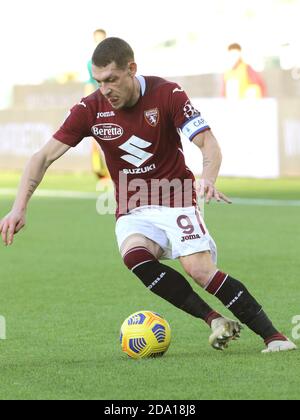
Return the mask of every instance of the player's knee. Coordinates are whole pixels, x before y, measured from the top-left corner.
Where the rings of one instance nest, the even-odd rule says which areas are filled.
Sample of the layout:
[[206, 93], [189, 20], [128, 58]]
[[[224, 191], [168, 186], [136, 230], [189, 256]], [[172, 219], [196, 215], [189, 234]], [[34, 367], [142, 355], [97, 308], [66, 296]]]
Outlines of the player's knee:
[[148, 250], [157, 260], [159, 260], [163, 253], [163, 251], [158, 244], [140, 234], [134, 234], [136, 235], [132, 235], [126, 239], [122, 245], [121, 250], [122, 257], [124, 258], [125, 254], [129, 251], [136, 248], [144, 248]]
[[210, 267], [192, 267], [189, 274], [197, 283], [203, 287], [205, 287], [208, 283], [211, 277], [214, 273], [214, 269], [213, 271]]
[[204, 287], [207, 285], [211, 278], [213, 276], [217, 269], [211, 258], [207, 255], [202, 255], [192, 256], [182, 260], [183, 266], [187, 274], [192, 278], [200, 285]]
[[123, 259], [124, 263], [130, 271], [133, 271], [140, 266], [141, 266], [149, 262], [158, 261], [155, 257], [147, 248], [143, 247], [134, 247], [126, 252], [123, 256]]

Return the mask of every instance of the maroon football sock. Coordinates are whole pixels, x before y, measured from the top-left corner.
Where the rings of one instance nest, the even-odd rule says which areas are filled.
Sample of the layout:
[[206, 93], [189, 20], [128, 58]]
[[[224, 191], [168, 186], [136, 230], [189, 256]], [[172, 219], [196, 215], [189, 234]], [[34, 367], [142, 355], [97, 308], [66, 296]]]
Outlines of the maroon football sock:
[[249, 292], [241, 282], [219, 271], [214, 276], [206, 287], [206, 291], [215, 296], [244, 324], [245, 324], [254, 332], [269, 342], [274, 341], [274, 337], [283, 337], [274, 326], [260, 305]]

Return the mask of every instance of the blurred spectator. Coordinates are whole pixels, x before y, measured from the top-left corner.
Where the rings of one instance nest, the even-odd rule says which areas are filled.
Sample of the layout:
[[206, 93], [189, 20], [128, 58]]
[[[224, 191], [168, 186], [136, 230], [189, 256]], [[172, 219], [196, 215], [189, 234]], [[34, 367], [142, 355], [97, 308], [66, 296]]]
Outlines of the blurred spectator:
[[231, 99], [261, 98], [266, 97], [266, 85], [259, 73], [258, 73], [248, 64], [244, 60], [242, 54], [242, 47], [238, 44], [232, 44], [228, 47], [229, 65], [229, 69], [225, 72], [224, 77], [222, 96]]
[[[86, 96], [87, 96], [92, 93], [97, 89], [97, 82], [93, 79], [92, 70], [92, 60], [90, 59], [87, 64], [87, 66], [89, 77], [86, 84]], [[105, 40], [107, 35], [105, 30], [103, 29], [99, 29], [95, 30], [93, 35], [94, 37], [95, 48], [104, 40]]]
[[[109, 177], [109, 175], [105, 160], [104, 155], [98, 143], [94, 139], [92, 142], [92, 165], [93, 171], [98, 179], [102, 180], [101, 179]], [[89, 76], [89, 78], [86, 84], [85, 94], [87, 96], [93, 93], [98, 87], [97, 83], [94, 79], [92, 73], [92, 60], [90, 59], [87, 65]], [[94, 31], [94, 40], [96, 48], [106, 37], [106, 31], [103, 29], [98, 29]]]

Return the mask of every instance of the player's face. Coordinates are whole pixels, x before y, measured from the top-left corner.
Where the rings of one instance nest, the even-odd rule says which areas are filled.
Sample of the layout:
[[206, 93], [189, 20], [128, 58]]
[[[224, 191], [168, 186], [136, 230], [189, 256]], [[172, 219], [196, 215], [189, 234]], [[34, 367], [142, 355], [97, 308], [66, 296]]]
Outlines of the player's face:
[[120, 69], [114, 62], [105, 67], [98, 67], [93, 64], [93, 78], [99, 83], [99, 87], [102, 94], [108, 101], [111, 105], [116, 110], [128, 107], [131, 107], [135, 105], [139, 98], [139, 88], [137, 88], [136, 77], [137, 67], [135, 63], [129, 63], [127, 69]]

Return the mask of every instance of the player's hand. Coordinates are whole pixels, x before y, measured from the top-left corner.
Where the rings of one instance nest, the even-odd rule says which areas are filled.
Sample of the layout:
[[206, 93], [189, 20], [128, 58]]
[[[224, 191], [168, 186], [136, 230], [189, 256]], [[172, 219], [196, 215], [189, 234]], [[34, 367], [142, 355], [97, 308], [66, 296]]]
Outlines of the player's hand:
[[198, 184], [198, 186], [197, 190], [201, 199], [205, 198], [206, 203], [208, 204], [210, 203], [212, 199], [214, 199], [218, 202], [222, 202], [222, 201], [228, 204], [232, 204], [232, 201], [226, 196], [222, 193], [217, 190], [214, 184], [210, 181], [205, 179], [201, 179]]
[[0, 233], [2, 237], [3, 242], [5, 246], [12, 245], [13, 243], [15, 233], [16, 234], [25, 226], [26, 222], [25, 217], [25, 213], [22, 211], [12, 210], [9, 214], [0, 221]]

